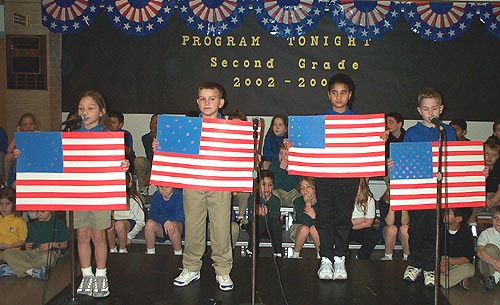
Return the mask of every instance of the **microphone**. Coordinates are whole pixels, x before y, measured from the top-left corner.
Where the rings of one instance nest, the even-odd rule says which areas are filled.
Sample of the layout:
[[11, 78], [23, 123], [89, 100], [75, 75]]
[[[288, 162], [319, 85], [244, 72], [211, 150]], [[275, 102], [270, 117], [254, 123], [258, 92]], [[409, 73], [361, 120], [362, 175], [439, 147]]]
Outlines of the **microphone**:
[[82, 115], [78, 115], [73, 119], [67, 120], [61, 123], [61, 125], [70, 125], [78, 123], [85, 120], [87, 116], [84, 114], [80, 114]]
[[258, 117], [254, 117], [256, 118], [253, 118], [252, 122], [253, 124], [253, 128], [254, 130], [258, 130], [258, 126], [261, 120], [262, 119]]
[[430, 116], [429, 118], [429, 122], [430, 122], [437, 126], [440, 130], [444, 130], [445, 129], [444, 125], [445, 124], [441, 122], [438, 118], [434, 116]]

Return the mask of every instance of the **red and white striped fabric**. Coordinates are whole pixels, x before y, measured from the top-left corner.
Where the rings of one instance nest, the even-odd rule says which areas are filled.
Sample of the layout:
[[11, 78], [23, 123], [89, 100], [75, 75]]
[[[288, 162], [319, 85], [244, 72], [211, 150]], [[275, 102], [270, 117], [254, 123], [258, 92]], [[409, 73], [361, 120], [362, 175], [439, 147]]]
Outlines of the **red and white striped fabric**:
[[[35, 133], [16, 133], [16, 145], [20, 150], [16, 179], [16, 209], [21, 210], [123, 210], [127, 208], [126, 195], [125, 174], [121, 167], [121, 162], [125, 160], [124, 151], [124, 136], [122, 132], [56, 132], [52, 133], [39, 132]], [[30, 165], [36, 162], [37, 157], [52, 156], [54, 161], [41, 169], [30, 169]], [[40, 145], [23, 146], [32, 142], [39, 136]], [[46, 141], [50, 141], [46, 146], [42, 143]], [[28, 162], [24, 167], [22, 162]]]
[[[219, 119], [195, 118], [173, 118], [169, 116], [159, 116], [158, 121], [158, 135], [166, 134], [165, 139], [169, 142], [181, 142], [187, 133], [191, 135], [200, 128], [192, 126], [201, 126], [201, 135], [186, 145], [194, 149], [195, 153], [182, 153], [166, 149], [162, 143], [162, 136], [157, 136], [160, 144], [154, 155], [150, 183], [156, 185], [169, 186], [179, 188], [196, 189], [210, 191], [228, 191], [251, 192], [253, 185], [254, 146], [252, 122]], [[168, 123], [163, 123], [163, 117], [171, 119]], [[177, 132], [168, 132], [169, 127]], [[186, 132], [181, 134], [178, 130]]]
[[[478, 207], [485, 206], [486, 198], [484, 168], [484, 162], [483, 143], [480, 141], [456, 141], [446, 143], [443, 147], [443, 156], [442, 204], [443, 208], [447, 202], [448, 208], [465, 207]], [[436, 176], [438, 164], [438, 142], [432, 142], [432, 156], [433, 178], [427, 178], [390, 180], [390, 206], [392, 210], [404, 210], [435, 209], [437, 201], [437, 181]], [[396, 145], [405, 143], [395, 143]]]
[[[288, 173], [292, 175], [335, 178], [370, 177], [385, 176], [385, 144], [381, 137], [385, 130], [385, 123], [384, 114], [371, 114], [369, 115], [326, 115], [324, 122], [324, 148], [305, 148], [294, 146], [290, 148], [289, 153]], [[307, 124], [307, 121], [301, 120], [301, 124]], [[321, 133], [321, 130], [311, 131]], [[289, 122], [294, 119], [290, 116]], [[309, 135], [301, 135], [306, 137]]]

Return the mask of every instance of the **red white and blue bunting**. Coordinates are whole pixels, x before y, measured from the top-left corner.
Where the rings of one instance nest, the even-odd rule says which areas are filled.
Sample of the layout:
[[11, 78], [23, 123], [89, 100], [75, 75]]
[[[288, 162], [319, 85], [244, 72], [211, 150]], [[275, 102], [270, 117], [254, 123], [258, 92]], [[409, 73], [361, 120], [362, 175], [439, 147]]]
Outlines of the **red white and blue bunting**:
[[252, 1], [254, 13], [262, 27], [269, 31], [270, 35], [282, 37], [294, 37], [303, 35], [315, 27], [324, 14], [325, 8], [325, 4], [319, 0], [297, 0], [293, 1], [267, 0], [256, 0]]
[[163, 27], [176, 10], [184, 20], [186, 25], [202, 35], [216, 36], [227, 34], [240, 25], [251, 7], [261, 26], [274, 36], [283, 37], [295, 37], [304, 35], [316, 27], [328, 7], [330, 16], [337, 28], [348, 36], [364, 40], [377, 38], [392, 30], [400, 15], [404, 15], [412, 30], [424, 39], [439, 42], [453, 40], [468, 30], [477, 15], [488, 30], [500, 40], [500, 2], [494, 2], [478, 4], [463, 2], [424, 2], [402, 3], [398, 1], [332, 0], [41, 0], [42, 24], [52, 32], [62, 34], [77, 34], [92, 24], [96, 15], [102, 10], [109, 18], [112, 24], [125, 33], [139, 36], [151, 34]]
[[123, 32], [129, 34], [141, 36], [153, 33], [166, 25], [168, 20], [175, 10], [175, 1], [161, 0], [104, 0], [104, 8], [105, 12], [110, 19], [113, 25], [117, 27]]
[[488, 31], [494, 35], [500, 40], [500, 2], [494, 3], [485, 3], [480, 6], [480, 19], [485, 25]]
[[476, 15], [476, 8], [475, 4], [467, 3], [435, 2], [419, 2], [415, 3], [408, 3], [405, 7], [405, 16], [413, 31], [419, 34], [422, 38], [438, 42], [446, 41], [455, 39], [460, 35], [466, 32], [469, 28]]
[[78, 33], [92, 24], [95, 17], [98, 13], [101, 0], [41, 0], [42, 20], [42, 24], [50, 30], [51, 32], [63, 34], [73, 34]]
[[185, 21], [186, 25], [203, 35], [216, 36], [225, 34], [231, 31], [240, 25], [243, 18], [248, 12], [250, 0], [179, 0], [178, 5], [178, 10], [181, 16]]
[[399, 18], [401, 10], [401, 5], [399, 2], [383, 1], [365, 1], [343, 0], [334, 0], [330, 2], [330, 15], [338, 29], [342, 31], [348, 36], [364, 40], [376, 38], [393, 29], [395, 23]]

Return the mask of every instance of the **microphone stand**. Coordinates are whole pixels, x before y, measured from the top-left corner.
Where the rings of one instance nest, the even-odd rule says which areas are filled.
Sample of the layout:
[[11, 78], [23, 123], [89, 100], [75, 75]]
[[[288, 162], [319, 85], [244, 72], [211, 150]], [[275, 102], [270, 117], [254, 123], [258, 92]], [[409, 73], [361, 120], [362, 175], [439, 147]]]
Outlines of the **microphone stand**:
[[436, 234], [435, 253], [436, 259], [435, 259], [434, 296], [434, 304], [437, 305], [439, 304], [440, 280], [441, 273], [440, 268], [440, 254], [441, 224], [441, 214], [442, 192], [442, 188], [443, 174], [442, 170], [443, 148], [443, 143], [446, 139], [446, 131], [442, 126], [438, 126], [439, 130], [438, 145], [438, 166], [436, 178], [437, 178], [437, 190], [436, 215]]
[[257, 261], [256, 248], [257, 250], [256, 241], [256, 232], [257, 228], [256, 223], [257, 221], [256, 210], [259, 197], [259, 157], [258, 159], [259, 151], [259, 141], [258, 132], [260, 119], [256, 118], [253, 121], [254, 156], [253, 183], [253, 200], [252, 204], [253, 208], [251, 229], [252, 234], [251, 238], [252, 242], [252, 250], [251, 281], [251, 288], [252, 292], [251, 301], [250, 305], [255, 305], [256, 291], [256, 267]]

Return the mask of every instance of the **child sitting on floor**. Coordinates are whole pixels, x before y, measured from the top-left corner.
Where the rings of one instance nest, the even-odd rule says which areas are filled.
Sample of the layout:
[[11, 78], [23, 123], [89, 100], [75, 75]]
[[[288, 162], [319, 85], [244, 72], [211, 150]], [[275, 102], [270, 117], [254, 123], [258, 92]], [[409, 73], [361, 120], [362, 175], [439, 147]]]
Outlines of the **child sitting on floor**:
[[484, 230], [480, 235], [477, 242], [477, 255], [479, 258], [478, 267], [481, 274], [484, 278], [481, 282], [481, 285], [484, 290], [488, 291], [494, 288], [500, 281], [500, 206], [496, 206], [493, 208], [492, 227]]
[[26, 251], [12, 248], [2, 252], [1, 257], [7, 264], [0, 265], [0, 276], [15, 275], [20, 278], [28, 275], [34, 278], [44, 280], [48, 280], [48, 268], [54, 267], [58, 259], [57, 250], [62, 249], [66, 249], [68, 245], [68, 233], [65, 225], [63, 221], [55, 217], [51, 211], [36, 211], [37, 221], [31, 222], [29, 225], [26, 241]]

